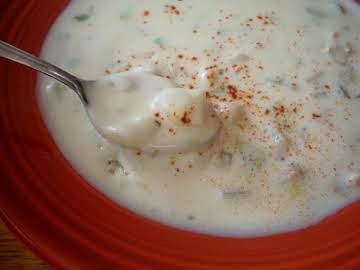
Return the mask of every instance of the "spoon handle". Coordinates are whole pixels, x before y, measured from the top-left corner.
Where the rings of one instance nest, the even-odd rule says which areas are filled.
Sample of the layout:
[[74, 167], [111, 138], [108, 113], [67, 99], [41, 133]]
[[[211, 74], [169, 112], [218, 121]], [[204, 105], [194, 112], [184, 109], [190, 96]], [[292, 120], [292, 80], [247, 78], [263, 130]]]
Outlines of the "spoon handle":
[[83, 102], [87, 105], [87, 101], [81, 80], [69, 73], [31, 54], [9, 44], [0, 40], [0, 57], [2, 57], [24, 65], [36, 70], [49, 76], [61, 82], [69, 87], [75, 91], [80, 97]]

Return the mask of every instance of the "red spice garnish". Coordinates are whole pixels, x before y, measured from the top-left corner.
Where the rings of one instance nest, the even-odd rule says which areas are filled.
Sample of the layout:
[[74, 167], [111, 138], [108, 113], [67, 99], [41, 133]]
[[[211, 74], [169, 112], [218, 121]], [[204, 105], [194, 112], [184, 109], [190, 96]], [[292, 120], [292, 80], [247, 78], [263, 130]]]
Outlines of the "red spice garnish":
[[197, 57], [193, 56], [192, 59], [192, 61], [197, 61], [199, 59]]
[[285, 108], [282, 104], [280, 107], [274, 107], [274, 109], [276, 112], [275, 117], [281, 116], [280, 115], [285, 113]]
[[237, 89], [236, 87], [232, 85], [228, 85], [228, 91], [232, 98], [235, 99], [237, 98]]
[[319, 114], [315, 113], [313, 113], [312, 116], [313, 119], [316, 119], [321, 117]]
[[181, 116], [181, 121], [185, 124], [190, 124], [191, 122], [191, 120], [189, 116], [189, 113], [185, 111], [182, 117]]
[[217, 67], [217, 65], [211, 65], [213, 66], [209, 66], [204, 69], [208, 70], [213, 69]]
[[136, 152], [136, 155], [140, 156], [142, 153], [143, 152], [140, 151]]
[[178, 174], [180, 171], [180, 170], [181, 169], [177, 168], [175, 169]]
[[271, 114], [269, 113], [272, 112], [268, 109], [265, 110], [265, 115]]
[[178, 54], [177, 56], [180, 60], [181, 58], [182, 60], [183, 56], [182, 54]]
[[158, 117], [156, 118], [160, 117], [160, 113], [158, 112], [156, 112], [155, 115], [155, 117]]
[[166, 12], [166, 13], [170, 13], [178, 15], [180, 15], [180, 12], [175, 5], [165, 5], [165, 7], [169, 10], [167, 11]]
[[149, 16], [150, 14], [151, 13], [147, 10], [145, 10], [143, 14], [145, 16]]

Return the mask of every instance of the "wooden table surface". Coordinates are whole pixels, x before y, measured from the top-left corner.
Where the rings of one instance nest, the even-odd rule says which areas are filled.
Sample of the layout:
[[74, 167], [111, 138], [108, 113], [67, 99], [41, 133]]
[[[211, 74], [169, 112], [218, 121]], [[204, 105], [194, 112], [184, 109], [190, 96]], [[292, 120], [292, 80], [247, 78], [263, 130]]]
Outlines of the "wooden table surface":
[[0, 269], [3, 270], [49, 270], [52, 269], [30, 252], [25, 245], [15, 238], [15, 237], [0, 220]]

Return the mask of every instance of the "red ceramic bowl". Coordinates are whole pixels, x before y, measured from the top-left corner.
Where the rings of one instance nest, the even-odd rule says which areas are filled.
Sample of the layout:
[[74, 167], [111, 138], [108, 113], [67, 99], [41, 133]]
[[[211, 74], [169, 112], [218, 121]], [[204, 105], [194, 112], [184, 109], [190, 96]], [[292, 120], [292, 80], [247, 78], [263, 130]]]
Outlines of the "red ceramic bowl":
[[[360, 269], [360, 202], [354, 203], [321, 223], [303, 230], [269, 237], [246, 239], [217, 237], [187, 232], [166, 226], [137, 215], [117, 205], [89, 185], [70, 165], [58, 150], [44, 124], [38, 106], [36, 96], [36, 73], [19, 65], [0, 59], [0, 216], [12, 230], [37, 254], [55, 268], [60, 269], [204, 269], [218, 270], [235, 269], [269, 270], [292, 269]], [[61, 0], [0, 0], [0, 38], [37, 55], [51, 25], [68, 2]]]

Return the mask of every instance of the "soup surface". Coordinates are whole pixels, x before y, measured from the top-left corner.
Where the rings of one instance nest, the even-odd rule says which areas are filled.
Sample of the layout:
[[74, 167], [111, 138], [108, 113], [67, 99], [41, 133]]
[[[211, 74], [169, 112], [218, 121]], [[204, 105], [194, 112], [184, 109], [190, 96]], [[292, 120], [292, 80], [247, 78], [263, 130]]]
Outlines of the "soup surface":
[[[188, 142], [188, 149], [182, 152], [143, 151], [110, 143], [97, 133], [90, 121], [78, 97], [70, 90], [49, 78], [41, 77], [39, 84], [39, 103], [48, 127], [61, 151], [76, 169], [92, 184], [116, 201], [136, 212], [164, 223], [200, 232], [223, 235], [258, 236], [299, 229], [315, 223], [360, 197], [360, 20], [354, 3], [350, 1], [270, 0], [225, 0], [221, 1], [167, 0], [148, 1], [114, 0], [78, 0], [71, 2], [51, 30], [42, 51], [43, 58], [85, 79], [94, 79], [104, 75], [141, 69], [166, 78], [176, 88], [172, 95], [163, 95], [160, 103], [150, 99], [151, 104], [160, 104], [148, 119], [160, 126], [164, 118], [162, 109], [171, 104], [182, 106], [187, 93], [202, 93], [220, 125], [217, 135], [209, 145], [199, 148]], [[196, 125], [197, 117], [189, 112], [179, 125], [165, 130], [164, 139], [181, 134], [181, 125]], [[143, 100], [132, 99], [130, 108], [138, 108]], [[195, 140], [205, 134], [195, 131]], [[146, 134], [146, 129], [139, 128], [139, 135]]]

